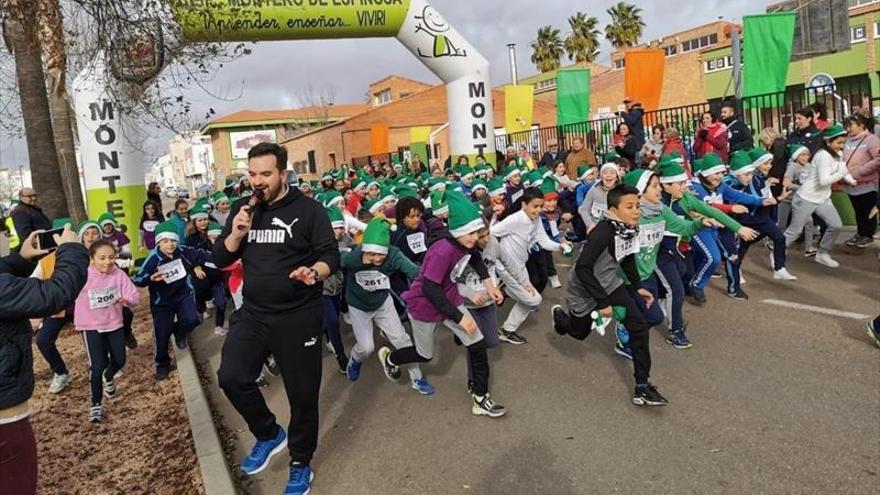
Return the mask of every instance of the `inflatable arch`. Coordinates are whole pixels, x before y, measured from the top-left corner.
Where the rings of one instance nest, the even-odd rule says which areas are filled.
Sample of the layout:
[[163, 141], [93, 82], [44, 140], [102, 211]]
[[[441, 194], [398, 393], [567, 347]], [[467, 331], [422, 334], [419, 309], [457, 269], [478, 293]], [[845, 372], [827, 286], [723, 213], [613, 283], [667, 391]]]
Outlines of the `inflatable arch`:
[[183, 40], [189, 42], [220, 41], [257, 41], [342, 38], [395, 37], [446, 84], [451, 154], [474, 157], [482, 153], [491, 163], [495, 162], [494, 124], [488, 62], [425, 0], [177, 0], [172, 3], [172, 14], [180, 26]]
[[[495, 163], [494, 124], [488, 62], [425, 0], [167, 0], [182, 43], [385, 37], [396, 37], [421, 61], [447, 84], [447, 106], [451, 154], [474, 157], [482, 153], [490, 163]], [[73, 85], [83, 178], [89, 217], [94, 218], [107, 211], [113, 212], [135, 246], [139, 246], [139, 223], [142, 206], [145, 200], [142, 137], [135, 122], [136, 116], [127, 114], [120, 109], [107, 89], [110, 78], [119, 76], [98, 57], [93, 64], [78, 74]], [[141, 82], [157, 74], [163, 63], [160, 56], [142, 78]], [[154, 53], [161, 55], [161, 47]]]

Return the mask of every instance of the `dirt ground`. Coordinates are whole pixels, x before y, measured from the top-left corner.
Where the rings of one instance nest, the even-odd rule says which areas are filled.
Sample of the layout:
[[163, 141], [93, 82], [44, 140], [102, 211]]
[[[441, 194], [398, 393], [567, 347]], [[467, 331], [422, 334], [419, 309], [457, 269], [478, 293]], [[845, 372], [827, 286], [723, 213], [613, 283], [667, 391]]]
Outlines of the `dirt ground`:
[[119, 394], [115, 400], [104, 399], [105, 422], [91, 425], [87, 420], [89, 407], [88, 363], [81, 335], [69, 326], [61, 334], [58, 341], [59, 350], [73, 376], [67, 388], [58, 396], [48, 394], [47, 390], [52, 374], [37, 348], [33, 345], [36, 386], [30, 405], [32, 413], [31, 418], [38, 445], [38, 493], [48, 495], [82, 493], [96, 495], [123, 493], [140, 494], [200, 494], [204, 492], [186, 413], [183, 396], [176, 369], [165, 382], [157, 383], [153, 375], [153, 352], [152, 329], [148, 305], [142, 304], [135, 312], [134, 332], [139, 342], [137, 350], [128, 350], [126, 364], [117, 380]]

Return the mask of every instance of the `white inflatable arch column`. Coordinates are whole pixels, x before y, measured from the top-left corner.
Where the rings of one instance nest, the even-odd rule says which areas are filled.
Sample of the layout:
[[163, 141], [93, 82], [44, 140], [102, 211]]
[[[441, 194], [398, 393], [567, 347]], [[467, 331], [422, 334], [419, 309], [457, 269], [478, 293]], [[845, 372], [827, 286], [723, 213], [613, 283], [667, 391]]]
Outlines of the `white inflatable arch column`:
[[494, 117], [488, 61], [482, 56], [425, 0], [172, 0], [172, 13], [179, 25], [182, 42], [270, 41], [275, 40], [395, 37], [446, 84], [451, 154], [474, 157], [482, 153], [490, 163], [495, 163]]

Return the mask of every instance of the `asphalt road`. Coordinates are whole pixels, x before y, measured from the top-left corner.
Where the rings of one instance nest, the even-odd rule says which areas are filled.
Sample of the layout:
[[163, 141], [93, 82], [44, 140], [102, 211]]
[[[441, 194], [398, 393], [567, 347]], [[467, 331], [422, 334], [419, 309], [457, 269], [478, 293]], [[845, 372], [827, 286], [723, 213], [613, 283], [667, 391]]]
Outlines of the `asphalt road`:
[[[663, 331], [652, 331], [653, 381], [670, 401], [668, 407], [648, 409], [631, 406], [632, 365], [612, 352], [613, 337], [593, 335], [583, 342], [556, 335], [549, 326], [549, 305], [558, 302], [563, 290], [547, 289], [541, 311], [531, 316], [522, 332], [531, 343], [516, 347], [507, 344], [490, 351], [493, 396], [510, 410], [501, 420], [471, 416], [465, 384], [465, 352], [453, 344], [449, 331], [438, 332], [438, 356], [423, 370], [439, 392], [422, 398], [404, 382], [395, 385], [386, 380], [375, 357], [366, 363], [359, 381], [352, 385], [336, 371], [332, 355], [325, 356], [320, 444], [312, 465], [316, 473], [313, 494], [486, 494], [689, 493], [878, 493], [880, 478], [880, 350], [867, 338], [858, 315], [835, 316], [768, 304], [763, 300], [771, 299], [866, 315], [880, 314], [880, 278], [876, 246], [862, 252], [841, 247], [835, 255], [842, 266], [834, 271], [792, 252], [789, 268], [800, 280], [786, 283], [772, 281], [765, 248], [753, 248], [744, 267], [750, 301], [737, 301], [724, 296], [722, 280], [712, 280], [707, 307], [685, 306], [689, 335], [696, 347], [677, 351], [663, 341]], [[287, 480], [287, 454], [276, 457], [266, 471], [242, 483], [247, 494], [279, 494]], [[238, 458], [243, 458], [254, 442], [245, 425], [216, 387], [214, 374], [209, 391], [221, 407], [227, 425], [238, 433]], [[217, 370], [222, 338], [214, 336], [211, 328], [200, 328], [194, 344], [200, 360]], [[279, 377], [264, 392], [282, 425], [287, 425], [289, 410]], [[351, 345], [351, 330], [344, 326], [347, 346]], [[569, 269], [561, 267], [563, 282]]]

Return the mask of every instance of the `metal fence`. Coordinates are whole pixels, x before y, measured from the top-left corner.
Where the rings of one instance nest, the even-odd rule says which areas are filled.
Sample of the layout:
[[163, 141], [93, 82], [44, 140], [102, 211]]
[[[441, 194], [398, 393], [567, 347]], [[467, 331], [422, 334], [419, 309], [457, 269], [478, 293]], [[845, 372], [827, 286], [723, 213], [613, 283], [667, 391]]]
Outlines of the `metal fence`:
[[[856, 108], [872, 108], [872, 97], [869, 84], [866, 79], [863, 83], [850, 84], [839, 90], [836, 85], [801, 89], [744, 98], [738, 101], [734, 99], [716, 99], [701, 103], [646, 112], [643, 119], [645, 135], [650, 136], [652, 127], [658, 123], [667, 128], [674, 127], [679, 131], [686, 148], [690, 153], [695, 135], [699, 129], [701, 115], [710, 111], [717, 117], [723, 104], [729, 101], [735, 103], [738, 114], [751, 129], [756, 139], [761, 129], [771, 127], [778, 130], [785, 136], [794, 129], [794, 116], [797, 111], [816, 102], [824, 103], [827, 107], [829, 120], [840, 121]], [[575, 138], [584, 138], [588, 147], [601, 154], [614, 149], [614, 135], [621, 118], [617, 114], [613, 117], [593, 120], [566, 125], [541, 128], [496, 137], [496, 149], [503, 150], [508, 146], [518, 147], [524, 145], [531, 152], [539, 156], [546, 150], [549, 140], [557, 141], [561, 149], [569, 149]]]

